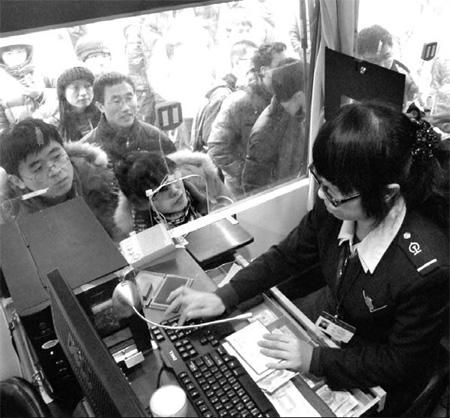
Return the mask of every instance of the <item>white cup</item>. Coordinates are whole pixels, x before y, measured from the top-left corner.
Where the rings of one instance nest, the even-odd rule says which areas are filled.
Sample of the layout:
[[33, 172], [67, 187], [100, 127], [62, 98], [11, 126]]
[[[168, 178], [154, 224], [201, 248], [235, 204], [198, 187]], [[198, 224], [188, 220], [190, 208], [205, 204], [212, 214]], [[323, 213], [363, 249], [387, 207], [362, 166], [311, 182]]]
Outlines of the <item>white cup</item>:
[[149, 406], [154, 417], [185, 417], [187, 413], [187, 398], [183, 389], [176, 385], [164, 385], [154, 392], [150, 399]]

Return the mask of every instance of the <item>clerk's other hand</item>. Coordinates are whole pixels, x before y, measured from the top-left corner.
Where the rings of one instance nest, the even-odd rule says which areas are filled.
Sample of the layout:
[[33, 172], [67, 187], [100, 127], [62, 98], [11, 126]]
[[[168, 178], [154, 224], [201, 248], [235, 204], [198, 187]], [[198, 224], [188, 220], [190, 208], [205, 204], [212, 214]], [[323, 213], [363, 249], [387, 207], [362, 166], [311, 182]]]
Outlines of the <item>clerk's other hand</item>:
[[312, 346], [292, 336], [279, 333], [273, 333], [271, 334], [264, 334], [264, 339], [259, 341], [257, 345], [262, 346], [261, 353], [276, 360], [280, 360], [282, 361], [268, 363], [267, 367], [274, 369], [287, 369], [300, 372], [309, 372], [313, 350]]
[[165, 313], [166, 316], [175, 311], [180, 307], [180, 314], [179, 325], [182, 325], [186, 320], [191, 319], [218, 316], [222, 314], [225, 310], [225, 307], [221, 299], [214, 293], [199, 291], [184, 286], [176, 289], [170, 293], [167, 299], [169, 305]]

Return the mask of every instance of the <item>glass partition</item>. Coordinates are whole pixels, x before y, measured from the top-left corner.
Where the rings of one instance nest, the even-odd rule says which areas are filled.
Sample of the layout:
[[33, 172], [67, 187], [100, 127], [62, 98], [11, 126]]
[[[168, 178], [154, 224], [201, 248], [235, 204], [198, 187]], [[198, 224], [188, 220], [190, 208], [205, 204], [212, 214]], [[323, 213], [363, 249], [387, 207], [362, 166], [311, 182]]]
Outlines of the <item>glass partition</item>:
[[[14, 122], [30, 115], [55, 124], [63, 135], [57, 92], [57, 80], [67, 69], [76, 66], [85, 66], [96, 76], [105, 71], [114, 70], [131, 76], [136, 88], [138, 118], [162, 129], [178, 150], [188, 150], [208, 154], [235, 202], [306, 175], [308, 142], [305, 127], [305, 93], [309, 75], [301, 63], [310, 54], [302, 38], [302, 26], [309, 27], [306, 15], [300, 20], [300, 1], [284, 0], [282, 8], [278, 0], [243, 0], [226, 2], [204, 2], [193, 7], [184, 7], [117, 18], [108, 18], [98, 21], [4, 37], [0, 39], [2, 92], [1, 103], [7, 105], [0, 126], [3, 131]], [[156, 109], [175, 103], [181, 103], [182, 123], [172, 129], [165, 129], [163, 117]], [[279, 45], [268, 60], [266, 51], [255, 63], [253, 59], [259, 47], [267, 43]], [[271, 82], [274, 69], [293, 63], [291, 69], [276, 75], [276, 86]], [[45, 90], [45, 104], [34, 101]], [[27, 47], [13, 49], [11, 45]]]

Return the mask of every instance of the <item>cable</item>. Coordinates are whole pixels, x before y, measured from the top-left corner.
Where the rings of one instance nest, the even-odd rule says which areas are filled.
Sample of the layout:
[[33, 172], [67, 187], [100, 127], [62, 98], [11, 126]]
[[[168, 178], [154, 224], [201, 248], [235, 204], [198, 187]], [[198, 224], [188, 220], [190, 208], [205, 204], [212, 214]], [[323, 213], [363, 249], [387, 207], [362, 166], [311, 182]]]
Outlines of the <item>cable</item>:
[[164, 178], [159, 186], [154, 189], [150, 189], [146, 190], [146, 195], [149, 199], [150, 205], [154, 212], [160, 215], [165, 219], [163, 214], [160, 213], [155, 207], [153, 202], [153, 198], [162, 188], [174, 183], [188, 179], [194, 177], [198, 177], [204, 182], [205, 186], [205, 193], [207, 209], [207, 213], [210, 213], [210, 206], [209, 193], [208, 184], [205, 178], [198, 174], [189, 174], [182, 176], [179, 178], [168, 181]]
[[190, 329], [209, 326], [216, 324], [228, 322], [245, 319], [249, 318], [254, 315], [250, 312], [232, 317], [223, 319], [206, 322], [198, 324], [192, 325], [173, 326], [163, 325], [159, 323], [154, 322], [146, 318], [133, 306], [132, 307], [136, 314], [142, 319], [148, 323], [155, 326], [165, 329], [177, 330], [182, 329]]
[[158, 373], [157, 378], [156, 389], [158, 389], [159, 388], [161, 384], [161, 380], [162, 374], [164, 371], [169, 370], [165, 364], [163, 362]]

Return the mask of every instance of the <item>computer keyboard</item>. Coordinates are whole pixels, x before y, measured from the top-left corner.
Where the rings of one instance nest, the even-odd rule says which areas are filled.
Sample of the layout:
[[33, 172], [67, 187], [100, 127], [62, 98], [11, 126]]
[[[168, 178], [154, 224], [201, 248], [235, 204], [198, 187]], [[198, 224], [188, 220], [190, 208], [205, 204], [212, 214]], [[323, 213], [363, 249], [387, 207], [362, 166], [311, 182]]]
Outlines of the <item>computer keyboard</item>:
[[[185, 391], [199, 416], [208, 417], [218, 416], [261, 417], [274, 417], [279, 416], [262, 391], [251, 378], [236, 357], [229, 355], [221, 343], [222, 338], [232, 333], [234, 329], [230, 323], [224, 323], [202, 328], [196, 328], [185, 330], [169, 330], [155, 327], [151, 327], [151, 332], [160, 349], [165, 364], [174, 371], [178, 381]], [[173, 318], [161, 324], [165, 325], [176, 325], [179, 318]]]

